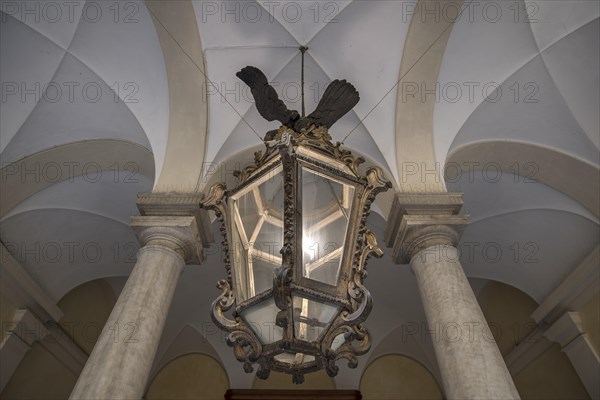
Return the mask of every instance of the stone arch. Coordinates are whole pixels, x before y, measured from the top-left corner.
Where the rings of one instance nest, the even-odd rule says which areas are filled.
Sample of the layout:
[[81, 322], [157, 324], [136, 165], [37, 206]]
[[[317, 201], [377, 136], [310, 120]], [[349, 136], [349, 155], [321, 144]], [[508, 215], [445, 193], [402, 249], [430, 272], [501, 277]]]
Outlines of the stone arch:
[[[130, 165], [143, 176], [154, 177], [154, 159], [151, 152], [146, 148], [136, 143], [123, 140], [103, 139], [73, 142], [61, 145], [35, 153], [0, 168], [4, 189], [0, 193], [0, 218], [27, 198], [54, 184], [67, 180], [72, 180], [87, 173], [100, 173], [114, 170], [115, 166], [126, 168]], [[45, 166], [52, 169], [52, 176], [45, 176], [44, 171]], [[86, 172], [87, 165], [93, 167], [90, 171]]]
[[204, 58], [194, 7], [191, 1], [170, 2], [146, 0], [145, 3], [152, 17], [163, 53], [166, 67], [169, 90], [169, 131], [165, 158], [162, 170], [158, 172], [153, 191], [160, 192], [198, 192], [201, 188], [201, 175], [203, 166], [207, 136], [208, 106], [206, 95], [206, 78]]
[[[586, 161], [564, 153], [558, 150], [533, 144], [508, 140], [504, 141], [489, 140], [474, 142], [453, 149], [448, 155], [445, 168], [450, 164], [458, 166], [464, 170], [471, 168], [480, 169], [489, 164], [495, 163], [504, 171], [513, 171], [515, 163], [522, 166], [535, 160], [537, 166], [535, 179], [575, 199], [595, 215], [599, 217], [600, 203], [600, 183], [598, 179], [600, 172], [597, 167]], [[573, 179], [573, 171], [577, 171], [577, 179]], [[520, 172], [525, 174], [529, 171], [523, 170]]]
[[[439, 75], [446, 48], [454, 23], [447, 18], [438, 19], [430, 15], [424, 17], [415, 15], [411, 20], [400, 67], [396, 105], [396, 119], [395, 123], [396, 137], [396, 156], [398, 183], [403, 192], [446, 192], [445, 182], [441, 179], [434, 147], [434, 110], [436, 105], [435, 96], [426, 96], [424, 100], [421, 96], [408, 93], [404, 86], [421, 84], [428, 88], [435, 88]], [[457, 4], [460, 7], [462, 1]]]

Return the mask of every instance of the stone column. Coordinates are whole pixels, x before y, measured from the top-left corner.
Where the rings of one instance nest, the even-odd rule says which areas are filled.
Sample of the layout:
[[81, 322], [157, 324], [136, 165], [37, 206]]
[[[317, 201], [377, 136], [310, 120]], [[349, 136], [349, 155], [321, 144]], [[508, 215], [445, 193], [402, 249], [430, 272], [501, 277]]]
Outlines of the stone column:
[[202, 261], [202, 246], [196, 216], [143, 216], [132, 218], [132, 225], [138, 236], [142, 247], [139, 251], [137, 261], [117, 302], [71, 394], [71, 399], [141, 399], [143, 395], [162, 332], [179, 277], [185, 263], [198, 264]]
[[393, 257], [398, 264], [409, 264], [415, 275], [443, 382], [446, 398], [451, 399], [519, 399], [519, 395], [459, 261], [459, 253], [456, 247], [460, 233], [467, 221], [467, 216], [457, 214], [462, 205], [462, 195], [441, 193], [439, 194], [397, 195], [392, 211], [386, 236], [388, 246], [393, 247]]

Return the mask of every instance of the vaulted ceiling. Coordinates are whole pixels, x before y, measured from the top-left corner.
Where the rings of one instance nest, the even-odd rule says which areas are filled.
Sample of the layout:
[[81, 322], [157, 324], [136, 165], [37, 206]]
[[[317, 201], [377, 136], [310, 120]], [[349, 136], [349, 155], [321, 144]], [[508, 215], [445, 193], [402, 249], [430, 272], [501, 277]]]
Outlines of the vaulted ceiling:
[[[362, 97], [358, 105], [331, 129], [332, 137], [385, 169], [399, 191], [464, 191], [465, 211], [472, 216], [461, 243], [463, 265], [469, 278], [500, 281], [515, 286], [540, 303], [597, 244], [599, 231], [599, 23], [599, 1], [467, 2], [466, 3], [456, 21], [457, 8], [442, 6], [427, 15], [423, 4], [409, 1], [249, 2], [225, 1], [164, 2], [154, 1], [121, 3], [117, 14], [111, 2], [80, 2], [71, 17], [64, 8], [61, 18], [35, 17], [20, 10], [2, 8], [0, 60], [3, 99], [0, 113], [2, 173], [1, 239], [42, 287], [57, 301], [71, 289], [93, 279], [108, 278], [117, 292], [132, 268], [137, 241], [129, 227], [129, 217], [136, 214], [135, 193], [146, 191], [202, 191], [210, 181], [229, 177], [236, 162], [248, 159], [261, 144], [265, 132], [278, 126], [261, 119], [245, 86], [234, 75], [246, 64], [261, 68], [289, 107], [299, 109], [300, 45], [309, 46], [305, 62], [307, 112], [313, 109], [330, 80], [343, 77], [354, 84]], [[187, 350], [202, 350], [219, 358], [228, 370], [230, 383], [242, 388], [251, 382], [209, 322], [207, 308], [217, 293], [213, 283], [225, 274], [217, 251], [212, 252], [203, 266], [188, 266], [182, 276], [160, 347], [155, 369]], [[377, 305], [368, 324], [374, 336], [374, 349], [404, 321], [424, 320], [413, 275], [406, 266], [398, 266], [385, 258], [371, 262], [368, 283]], [[428, 344], [400, 344], [435, 373], [434, 356]], [[389, 196], [370, 219], [374, 230], [382, 237], [389, 208]], [[55, 243], [63, 252], [57, 256], [34, 257], [26, 249], [46, 248]], [[339, 374], [337, 387], [355, 387], [360, 370]], [[78, 243], [72, 257], [65, 243]], [[435, 167], [447, 176], [425, 173]]]

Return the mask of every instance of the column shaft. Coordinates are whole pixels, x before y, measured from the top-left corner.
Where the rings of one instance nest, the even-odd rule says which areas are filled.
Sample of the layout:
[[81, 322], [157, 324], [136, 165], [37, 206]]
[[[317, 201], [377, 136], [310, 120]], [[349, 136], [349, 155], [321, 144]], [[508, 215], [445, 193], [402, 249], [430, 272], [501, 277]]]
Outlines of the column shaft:
[[173, 249], [158, 245], [148, 245], [140, 249], [136, 264], [81, 374], [71, 395], [71, 399], [141, 399], [143, 394], [179, 276], [185, 263], [183, 258]]
[[416, 277], [434, 348], [442, 377], [447, 399], [518, 399], [519, 395], [487, 324], [473, 292], [460, 264], [458, 251], [454, 246], [437, 244], [420, 251], [411, 258], [410, 265]]

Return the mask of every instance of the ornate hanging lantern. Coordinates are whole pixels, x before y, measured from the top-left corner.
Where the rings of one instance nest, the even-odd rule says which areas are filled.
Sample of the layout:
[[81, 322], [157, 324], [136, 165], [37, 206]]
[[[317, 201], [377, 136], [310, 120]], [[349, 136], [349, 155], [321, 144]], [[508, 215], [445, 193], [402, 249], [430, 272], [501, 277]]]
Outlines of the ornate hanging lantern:
[[[369, 333], [363, 325], [372, 308], [371, 294], [363, 285], [368, 256], [382, 257], [373, 233], [365, 227], [370, 208], [377, 194], [391, 187], [379, 167], [368, 168], [363, 176], [357, 169], [364, 160], [332, 143], [327, 129], [358, 102], [358, 94], [352, 85], [344, 81], [334, 81], [327, 89], [317, 109], [310, 116], [300, 118], [297, 112], [287, 110], [258, 69], [248, 66], [237, 74], [251, 87], [259, 113], [269, 120], [279, 119], [284, 125], [278, 130], [267, 133], [265, 151], [255, 153], [255, 163], [236, 174], [240, 182], [236, 188], [227, 190], [224, 184], [213, 185], [202, 204], [204, 208], [214, 210], [221, 225], [227, 278], [217, 282], [222, 293], [212, 304], [211, 313], [214, 323], [221, 329], [228, 332], [227, 342], [233, 349], [235, 357], [244, 364], [245, 372], [253, 372], [253, 364], [258, 364], [257, 376], [266, 380], [271, 370], [292, 374], [294, 383], [303, 383], [305, 373], [325, 369], [331, 377], [338, 373], [336, 361], [345, 357], [350, 367], [357, 367], [357, 356], [366, 353], [370, 347]], [[224, 314], [232, 309], [232, 320]]]

